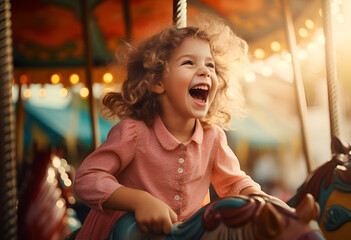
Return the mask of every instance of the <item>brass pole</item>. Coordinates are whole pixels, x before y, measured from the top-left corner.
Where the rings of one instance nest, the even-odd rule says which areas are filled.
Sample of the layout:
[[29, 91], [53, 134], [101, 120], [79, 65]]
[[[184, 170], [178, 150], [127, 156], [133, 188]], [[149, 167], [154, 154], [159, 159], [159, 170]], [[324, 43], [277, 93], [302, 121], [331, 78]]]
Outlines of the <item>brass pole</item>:
[[86, 82], [89, 93], [88, 99], [89, 103], [89, 110], [91, 122], [92, 134], [92, 145], [95, 150], [100, 144], [100, 135], [98, 117], [96, 109], [96, 103], [94, 98], [93, 89], [92, 71], [93, 67], [92, 51], [90, 33], [90, 24], [89, 22], [90, 10], [88, 7], [87, 0], [81, 0], [82, 12], [82, 21], [84, 37], [85, 45], [85, 53], [86, 63], [85, 67], [86, 77]]
[[294, 72], [294, 86], [297, 103], [298, 108], [301, 131], [303, 150], [305, 157], [308, 174], [312, 171], [312, 161], [310, 153], [309, 141], [306, 124], [307, 108], [303, 83], [301, 71], [296, 52], [297, 46], [292, 17], [288, 0], [282, 0], [283, 6], [284, 18], [285, 26], [288, 42], [289, 47], [292, 59], [292, 64]]
[[126, 38], [127, 42], [130, 42], [132, 37], [132, 26], [130, 12], [130, 4], [129, 0], [123, 0], [123, 10], [124, 16], [125, 28]]

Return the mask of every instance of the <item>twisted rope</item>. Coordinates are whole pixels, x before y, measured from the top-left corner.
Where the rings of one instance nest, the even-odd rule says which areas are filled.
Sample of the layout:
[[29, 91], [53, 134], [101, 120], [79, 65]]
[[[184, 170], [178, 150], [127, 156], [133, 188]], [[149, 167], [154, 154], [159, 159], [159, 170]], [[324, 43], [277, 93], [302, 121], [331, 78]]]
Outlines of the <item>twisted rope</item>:
[[176, 27], [177, 28], [182, 28], [187, 26], [187, 1], [185, 0], [174, 0], [173, 3], [173, 23]]
[[330, 128], [331, 140], [334, 136], [339, 137], [339, 115], [338, 100], [337, 75], [336, 58], [333, 40], [332, 24], [331, 7], [330, 0], [322, 0], [323, 27], [324, 31], [325, 39], [325, 55], [326, 61], [328, 96], [329, 112], [330, 124]]
[[6, 240], [11, 239], [17, 239], [17, 220], [16, 197], [17, 190], [16, 181], [15, 141], [14, 128], [14, 115], [12, 101], [12, 80], [13, 76], [12, 61], [12, 54], [11, 25], [10, 0], [2, 0], [0, 3], [0, 94], [0, 137], [0, 198], [0, 206], [1, 210], [0, 215], [0, 239]]

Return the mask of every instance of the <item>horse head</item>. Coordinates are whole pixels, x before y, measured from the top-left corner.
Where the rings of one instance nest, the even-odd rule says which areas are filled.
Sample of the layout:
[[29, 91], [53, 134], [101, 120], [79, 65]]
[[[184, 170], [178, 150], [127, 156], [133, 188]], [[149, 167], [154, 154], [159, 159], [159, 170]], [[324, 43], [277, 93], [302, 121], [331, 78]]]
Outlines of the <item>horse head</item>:
[[319, 167], [309, 175], [296, 194], [292, 199], [288, 201], [288, 204], [293, 207], [300, 203], [302, 198], [308, 193], [312, 194], [318, 203], [321, 209], [318, 221], [321, 229], [327, 239], [351, 239], [351, 145], [346, 143], [335, 137], [332, 140], [332, 159]]

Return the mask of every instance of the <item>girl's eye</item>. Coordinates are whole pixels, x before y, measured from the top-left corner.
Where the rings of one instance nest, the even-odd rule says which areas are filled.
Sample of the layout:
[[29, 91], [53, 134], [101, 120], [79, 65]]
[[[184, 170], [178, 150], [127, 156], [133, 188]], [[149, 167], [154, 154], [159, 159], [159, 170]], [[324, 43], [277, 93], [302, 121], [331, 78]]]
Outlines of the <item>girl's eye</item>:
[[183, 62], [182, 65], [193, 65], [193, 62], [191, 60], [187, 60]]
[[205, 65], [210, 68], [214, 68], [215, 67], [213, 63], [209, 63]]

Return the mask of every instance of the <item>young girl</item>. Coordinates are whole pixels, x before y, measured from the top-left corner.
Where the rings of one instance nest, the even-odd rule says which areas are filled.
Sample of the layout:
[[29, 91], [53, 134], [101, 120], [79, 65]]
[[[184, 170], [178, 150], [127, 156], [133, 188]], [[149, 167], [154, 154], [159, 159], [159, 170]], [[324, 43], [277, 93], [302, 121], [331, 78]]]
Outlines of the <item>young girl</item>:
[[120, 118], [120, 122], [111, 129], [105, 142], [84, 160], [76, 174], [75, 185], [75, 194], [92, 208], [76, 239], [105, 239], [116, 220], [127, 211], [134, 212], [136, 220], [142, 231], [169, 234], [173, 223], [185, 221], [201, 207], [209, 188], [211, 181], [220, 197], [232, 196], [240, 194], [262, 193], [259, 186], [240, 169], [238, 160], [227, 144], [225, 133], [220, 126], [224, 127], [230, 120], [230, 111], [235, 105], [228, 106], [229, 100], [228, 91], [231, 81], [236, 81], [233, 69], [239, 70], [247, 61], [246, 50], [246, 43], [235, 35], [226, 24], [216, 22], [213, 29], [209, 26], [197, 27], [189, 27], [178, 29], [171, 27], [152, 37], [130, 51], [127, 60], [127, 77], [120, 92], [109, 92], [102, 99], [103, 111]]

